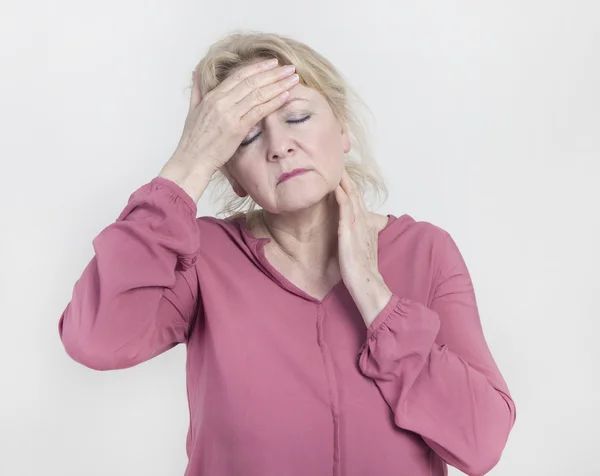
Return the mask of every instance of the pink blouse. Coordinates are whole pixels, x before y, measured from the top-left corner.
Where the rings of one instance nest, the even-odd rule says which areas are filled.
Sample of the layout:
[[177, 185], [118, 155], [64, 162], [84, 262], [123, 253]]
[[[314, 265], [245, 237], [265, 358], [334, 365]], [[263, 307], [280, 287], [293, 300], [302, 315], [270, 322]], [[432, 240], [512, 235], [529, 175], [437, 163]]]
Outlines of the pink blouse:
[[263, 251], [268, 238], [254, 238], [242, 218], [224, 219], [197, 215], [196, 203], [175, 183], [158, 176], [134, 192], [119, 217], [93, 240], [95, 254], [74, 286], [72, 298], [60, 318], [58, 328], [66, 353], [74, 360], [95, 370], [125, 369], [141, 363], [185, 342], [187, 349], [186, 374], [190, 421], [186, 445], [189, 460], [185, 476], [430, 476], [447, 475], [447, 463], [470, 475], [483, 475], [498, 463], [516, 418], [515, 404], [484, 339], [470, 274], [454, 241], [446, 231], [429, 223], [416, 221], [408, 215], [390, 216], [388, 224], [379, 234], [379, 269], [393, 296], [368, 329], [342, 280], [321, 300], [313, 298], [291, 283], [268, 262]]

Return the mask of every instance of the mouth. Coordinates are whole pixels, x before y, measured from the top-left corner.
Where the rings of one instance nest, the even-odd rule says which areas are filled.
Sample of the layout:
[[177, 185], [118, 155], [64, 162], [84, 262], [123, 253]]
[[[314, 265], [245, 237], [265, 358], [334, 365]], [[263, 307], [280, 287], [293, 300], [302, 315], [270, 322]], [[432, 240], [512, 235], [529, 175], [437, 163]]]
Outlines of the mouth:
[[309, 169], [308, 169], [298, 168], [300, 169], [295, 169], [290, 172], [282, 174], [279, 178], [278, 183], [284, 182], [285, 181], [302, 174], [309, 171]]

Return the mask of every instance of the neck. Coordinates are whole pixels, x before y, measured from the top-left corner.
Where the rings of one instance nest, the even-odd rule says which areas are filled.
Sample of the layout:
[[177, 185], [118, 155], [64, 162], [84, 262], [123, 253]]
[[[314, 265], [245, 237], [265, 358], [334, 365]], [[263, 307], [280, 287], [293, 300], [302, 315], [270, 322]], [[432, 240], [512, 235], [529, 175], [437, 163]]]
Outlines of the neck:
[[338, 268], [338, 236], [339, 208], [334, 194], [330, 193], [322, 200], [313, 206], [292, 212], [273, 214], [261, 209], [261, 224], [265, 232], [272, 240], [273, 248], [288, 258], [294, 264], [318, 274], [324, 274], [333, 266]]

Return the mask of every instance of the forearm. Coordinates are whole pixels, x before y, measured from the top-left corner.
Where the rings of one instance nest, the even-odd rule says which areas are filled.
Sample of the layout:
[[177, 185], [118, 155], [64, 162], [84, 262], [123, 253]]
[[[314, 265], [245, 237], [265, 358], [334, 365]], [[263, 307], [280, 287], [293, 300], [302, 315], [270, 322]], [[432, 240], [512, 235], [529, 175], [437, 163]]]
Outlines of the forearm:
[[186, 164], [190, 164], [190, 160], [182, 155], [180, 155], [176, 152], [164, 166], [158, 175], [159, 176], [172, 181], [180, 187], [197, 203], [204, 193], [210, 182], [212, 176], [216, 171], [208, 166], [200, 166], [194, 169], [190, 170]]
[[[481, 475], [488, 471], [498, 462], [516, 417], [514, 403], [497, 368], [480, 357], [472, 363], [458, 353], [459, 344], [438, 342], [441, 322], [438, 314], [421, 303], [394, 295], [381, 316], [368, 330], [368, 337], [359, 353], [359, 366], [364, 375], [374, 380], [394, 414], [394, 421], [399, 427], [419, 434], [436, 453], [449, 464], [468, 474]], [[462, 343], [471, 341], [468, 326], [460, 336]], [[473, 361], [473, 349], [476, 345], [467, 348]]]
[[389, 302], [392, 296], [392, 292], [386, 284], [382, 276], [378, 274], [365, 274], [358, 279], [350, 286], [349, 291], [362, 316], [366, 326], [369, 327], [379, 314], [386, 306]]
[[130, 367], [161, 353], [179, 342], [186, 342], [188, 325], [196, 311], [197, 293], [196, 273], [193, 268], [200, 245], [199, 229], [195, 219], [196, 206], [169, 181], [156, 178], [134, 192], [116, 221], [103, 229], [93, 240], [94, 256], [74, 286], [71, 300], [59, 319], [59, 333], [67, 353], [75, 360], [93, 369], [104, 370]]

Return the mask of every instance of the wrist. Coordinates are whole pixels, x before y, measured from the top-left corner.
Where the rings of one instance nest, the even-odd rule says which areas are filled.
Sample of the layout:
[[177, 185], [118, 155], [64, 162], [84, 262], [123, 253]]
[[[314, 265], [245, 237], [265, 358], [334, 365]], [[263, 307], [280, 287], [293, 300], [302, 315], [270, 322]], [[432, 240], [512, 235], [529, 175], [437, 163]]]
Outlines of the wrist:
[[162, 169], [158, 175], [175, 183], [181, 188], [197, 203], [203, 194], [210, 181], [214, 171], [207, 167], [201, 166], [191, 169], [185, 166], [175, 155]]
[[380, 273], [373, 273], [365, 276], [359, 282], [349, 288], [349, 291], [362, 316], [367, 328], [372, 323], [389, 302], [393, 295]]

